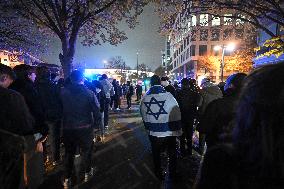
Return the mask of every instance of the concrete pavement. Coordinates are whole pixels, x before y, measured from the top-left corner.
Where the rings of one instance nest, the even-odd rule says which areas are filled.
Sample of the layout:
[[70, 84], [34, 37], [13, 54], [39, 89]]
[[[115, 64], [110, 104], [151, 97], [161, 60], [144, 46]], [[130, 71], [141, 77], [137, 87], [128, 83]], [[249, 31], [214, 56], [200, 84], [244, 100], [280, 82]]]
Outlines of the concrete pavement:
[[[138, 105], [134, 104], [132, 109], [130, 110], [123, 109], [119, 111], [111, 111], [110, 118], [110, 125], [108, 130], [108, 134], [104, 143], [96, 143], [94, 153], [94, 160], [93, 165], [95, 168], [95, 174], [89, 182], [85, 183], [79, 183], [75, 184], [74, 188], [91, 189], [91, 188], [98, 189], [102, 188], [109, 189], [145, 189], [176, 188], [180, 189], [187, 188], [191, 188], [198, 168], [199, 160], [197, 154], [194, 159], [180, 158], [178, 160], [178, 168], [180, 179], [174, 183], [170, 182], [167, 178], [164, 182], [160, 182], [155, 176], [153, 172], [153, 165], [151, 153], [151, 149], [147, 134], [144, 129], [141, 118], [139, 114]], [[63, 188], [60, 180], [62, 176], [62, 165], [57, 167], [47, 175], [46, 180], [42, 188]]]

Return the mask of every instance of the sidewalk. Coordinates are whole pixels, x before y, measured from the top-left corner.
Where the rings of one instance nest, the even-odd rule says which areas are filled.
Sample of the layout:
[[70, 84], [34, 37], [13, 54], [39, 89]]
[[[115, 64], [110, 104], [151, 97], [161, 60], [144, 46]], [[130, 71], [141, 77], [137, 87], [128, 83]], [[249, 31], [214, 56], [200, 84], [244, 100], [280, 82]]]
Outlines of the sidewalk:
[[[178, 160], [178, 170], [181, 176], [178, 183], [172, 183], [167, 180], [164, 183], [157, 180], [153, 172], [153, 165], [151, 151], [151, 147], [146, 133], [144, 129], [138, 108], [138, 104], [134, 103], [132, 110], [123, 109], [126, 107], [123, 102], [122, 110], [110, 112], [110, 123], [108, 131], [108, 134], [104, 143], [96, 143], [94, 153], [94, 160], [93, 165], [96, 171], [94, 176], [88, 183], [79, 183], [75, 184], [74, 188], [90, 189], [93, 188], [97, 189], [101, 188], [112, 189], [130, 189], [134, 188], [138, 189], [175, 188], [180, 189], [187, 188], [191, 188], [199, 165], [200, 158], [196, 155], [194, 159], [183, 158]], [[61, 180], [63, 173], [63, 166], [61, 164], [47, 174], [46, 179], [41, 189], [50, 188], [60, 189], [64, 187], [61, 184]], [[79, 157], [75, 166], [78, 170], [79, 161]]]

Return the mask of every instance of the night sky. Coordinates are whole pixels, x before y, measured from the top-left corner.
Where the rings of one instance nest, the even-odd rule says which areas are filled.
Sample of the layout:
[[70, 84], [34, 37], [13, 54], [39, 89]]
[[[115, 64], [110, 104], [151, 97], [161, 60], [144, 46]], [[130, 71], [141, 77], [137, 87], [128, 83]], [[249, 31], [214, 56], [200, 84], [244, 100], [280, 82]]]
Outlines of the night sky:
[[[125, 41], [117, 46], [113, 46], [108, 44], [103, 44], [99, 46], [84, 47], [78, 41], [74, 61], [75, 64], [79, 62], [82, 65], [86, 65], [86, 68], [103, 68], [103, 61], [108, 59], [114, 56], [121, 56], [125, 60], [126, 64], [132, 68], [136, 67], [136, 51], [139, 50], [139, 64], [143, 63], [153, 70], [157, 68], [161, 63], [161, 50], [164, 50], [165, 38], [158, 33], [159, 22], [159, 18], [154, 12], [154, 8], [150, 6], [146, 6], [142, 14], [139, 18], [139, 25], [136, 26], [134, 30], [129, 29], [126, 24], [121, 24], [121, 28], [127, 33], [128, 40]], [[58, 55], [60, 51], [60, 42], [54, 42], [48, 53], [42, 58], [49, 63], [59, 64]]]

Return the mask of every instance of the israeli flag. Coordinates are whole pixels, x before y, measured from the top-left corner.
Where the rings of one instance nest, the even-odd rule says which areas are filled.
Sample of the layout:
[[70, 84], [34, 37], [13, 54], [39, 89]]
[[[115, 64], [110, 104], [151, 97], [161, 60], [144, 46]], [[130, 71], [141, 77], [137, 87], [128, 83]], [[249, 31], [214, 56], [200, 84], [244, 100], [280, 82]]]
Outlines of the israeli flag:
[[141, 100], [140, 109], [145, 128], [148, 130], [150, 135], [158, 137], [175, 136], [179, 136], [182, 134], [181, 127], [181, 115], [179, 107], [177, 102], [171, 93], [165, 91], [163, 87], [159, 85], [150, 88]]

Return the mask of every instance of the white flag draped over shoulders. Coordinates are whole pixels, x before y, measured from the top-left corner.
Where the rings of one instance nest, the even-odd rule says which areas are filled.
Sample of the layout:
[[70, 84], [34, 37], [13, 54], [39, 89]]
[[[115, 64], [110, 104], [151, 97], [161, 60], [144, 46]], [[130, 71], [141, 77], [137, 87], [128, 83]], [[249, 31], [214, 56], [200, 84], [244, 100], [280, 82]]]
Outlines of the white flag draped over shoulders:
[[182, 134], [181, 125], [181, 115], [179, 107], [177, 102], [171, 93], [165, 91], [165, 89], [160, 85], [155, 85], [148, 90], [141, 101], [140, 110], [144, 124], [146, 130], [148, 130], [150, 135], [158, 137], [175, 136], [179, 136]]

